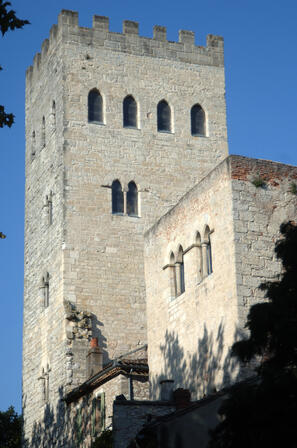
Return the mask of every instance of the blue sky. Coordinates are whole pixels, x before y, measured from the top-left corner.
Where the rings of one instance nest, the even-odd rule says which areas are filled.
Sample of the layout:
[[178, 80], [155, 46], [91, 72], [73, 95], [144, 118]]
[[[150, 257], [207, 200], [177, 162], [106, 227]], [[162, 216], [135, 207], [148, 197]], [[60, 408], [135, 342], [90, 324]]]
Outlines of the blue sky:
[[51, 25], [56, 22], [61, 8], [79, 11], [79, 25], [91, 27], [93, 14], [110, 16], [110, 30], [122, 31], [122, 21], [126, 19], [138, 21], [140, 25], [140, 34], [151, 38], [154, 24], [166, 26], [168, 40], [178, 40], [178, 29], [188, 29], [196, 32], [196, 44], [205, 45], [207, 34], [217, 34], [225, 37], [226, 92], [229, 147], [230, 153], [272, 160], [297, 165], [296, 136], [297, 110], [297, 61], [296, 57], [297, 39], [297, 0], [250, 0], [246, 1], [236, 0], [152, 0], [148, 2], [129, 0], [122, 2], [118, 0], [64, 0], [38, 1], [10, 0], [19, 18], [27, 19], [32, 23], [21, 30], [7, 33], [4, 38], [0, 38], [0, 64], [4, 69], [0, 74], [0, 103], [6, 106], [7, 111], [15, 114], [15, 125], [10, 129], [0, 129], [0, 230], [8, 235], [5, 240], [0, 240], [0, 352], [1, 358], [0, 381], [0, 410], [4, 410], [12, 403], [19, 412], [21, 407], [22, 298], [23, 294], [23, 233], [24, 211], [24, 104], [25, 70], [32, 62], [35, 53], [40, 51], [42, 41], [48, 36]]

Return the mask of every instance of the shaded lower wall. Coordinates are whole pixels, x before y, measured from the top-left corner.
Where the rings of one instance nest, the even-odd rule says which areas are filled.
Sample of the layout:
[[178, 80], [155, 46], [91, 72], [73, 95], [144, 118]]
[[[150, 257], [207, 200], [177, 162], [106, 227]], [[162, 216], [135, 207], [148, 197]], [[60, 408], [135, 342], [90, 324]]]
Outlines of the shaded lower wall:
[[114, 448], [127, 448], [129, 444], [136, 436], [138, 432], [156, 416], [162, 416], [171, 413], [175, 410], [174, 404], [169, 402], [139, 401], [118, 401], [120, 400], [114, 402], [113, 411], [113, 444]]
[[217, 426], [219, 422], [218, 411], [222, 402], [226, 395], [221, 395], [218, 397], [211, 397], [205, 400], [198, 402], [194, 402], [186, 408], [176, 411], [173, 403], [167, 402], [137, 402], [139, 403], [127, 402], [124, 404], [117, 402], [114, 403], [114, 431], [113, 435], [114, 439], [114, 448], [149, 448], [153, 446], [155, 448], [193, 448], [193, 446], [201, 448], [206, 448], [209, 440], [209, 431]]

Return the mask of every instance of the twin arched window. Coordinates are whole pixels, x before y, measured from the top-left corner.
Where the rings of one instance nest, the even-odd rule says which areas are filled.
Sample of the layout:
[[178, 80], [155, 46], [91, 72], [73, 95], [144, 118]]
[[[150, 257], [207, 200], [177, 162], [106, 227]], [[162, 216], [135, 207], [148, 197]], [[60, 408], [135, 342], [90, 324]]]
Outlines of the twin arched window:
[[124, 193], [121, 184], [119, 180], [114, 180], [112, 184], [112, 214], [126, 214], [130, 216], [139, 216], [138, 211], [138, 190], [136, 185], [134, 181], [129, 182], [128, 186], [128, 190], [126, 196], [126, 202], [124, 199]]
[[102, 97], [97, 89], [93, 89], [89, 92], [88, 99], [88, 121], [91, 122], [99, 123], [103, 123], [103, 104]]
[[209, 275], [213, 272], [212, 261], [212, 252], [210, 236], [211, 232], [207, 225], [204, 232], [204, 237], [201, 242], [201, 237], [199, 232], [197, 232], [196, 237], [197, 258], [198, 278], [198, 283], [205, 277]]
[[206, 134], [205, 113], [203, 109], [199, 104], [195, 104], [192, 108], [191, 111], [191, 134], [194, 136], [205, 136]]
[[210, 236], [211, 232], [208, 226], [206, 225], [202, 241], [199, 232], [196, 233], [195, 242], [194, 244], [184, 251], [182, 245], [179, 246], [176, 256], [171, 251], [169, 258], [169, 264], [165, 266], [170, 268], [170, 293], [171, 297], [177, 297], [185, 291], [185, 280], [184, 257], [184, 253], [187, 253], [190, 249], [195, 248], [196, 252], [198, 279], [198, 283], [213, 272], [212, 261], [212, 252]]
[[166, 101], [164, 100], [163, 100], [158, 103], [157, 110], [157, 125], [158, 131], [165, 132], [171, 132], [171, 111], [170, 107]]
[[130, 127], [137, 128], [137, 104], [133, 96], [129, 95], [124, 99], [123, 104], [123, 126], [126, 127]]

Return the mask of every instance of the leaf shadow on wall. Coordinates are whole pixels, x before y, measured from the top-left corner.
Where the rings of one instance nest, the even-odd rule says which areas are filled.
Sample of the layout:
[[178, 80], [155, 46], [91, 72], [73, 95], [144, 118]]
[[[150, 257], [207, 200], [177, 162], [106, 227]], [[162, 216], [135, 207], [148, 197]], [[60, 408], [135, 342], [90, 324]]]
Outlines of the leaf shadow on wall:
[[[164, 361], [162, 373], [158, 375], [151, 374], [151, 392], [153, 397], [160, 400], [160, 381], [167, 379], [174, 379], [174, 389], [180, 387], [189, 389], [194, 399], [201, 398], [235, 382], [242, 376], [242, 367], [235, 358], [231, 357], [231, 346], [226, 350], [224, 338], [224, 327], [222, 323], [218, 327], [216, 334], [208, 330], [205, 324], [202, 337], [197, 339], [197, 348], [195, 353], [187, 354], [184, 348], [181, 344], [177, 333], [166, 330], [164, 341], [160, 346], [161, 357]], [[233, 337], [234, 342], [243, 336], [243, 332], [237, 329]]]
[[[82, 446], [82, 443], [87, 439], [91, 440], [91, 408], [88, 395], [83, 398], [80, 408], [74, 408], [64, 402], [64, 391], [62, 385], [59, 389], [59, 398], [55, 407], [48, 404], [44, 405], [43, 418], [38, 421], [34, 422], [33, 427], [31, 440], [24, 438], [23, 445], [24, 448], [47, 448], [67, 446], [71, 447]], [[23, 405], [25, 410], [26, 404]]]

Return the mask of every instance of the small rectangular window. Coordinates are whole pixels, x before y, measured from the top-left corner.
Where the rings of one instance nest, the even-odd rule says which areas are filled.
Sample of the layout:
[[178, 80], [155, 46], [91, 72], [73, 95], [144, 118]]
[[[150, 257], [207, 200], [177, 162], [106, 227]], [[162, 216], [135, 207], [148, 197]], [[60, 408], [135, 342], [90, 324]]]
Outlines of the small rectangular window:
[[96, 397], [92, 402], [92, 435], [95, 436], [101, 433], [105, 428], [105, 406], [104, 393], [102, 393]]

